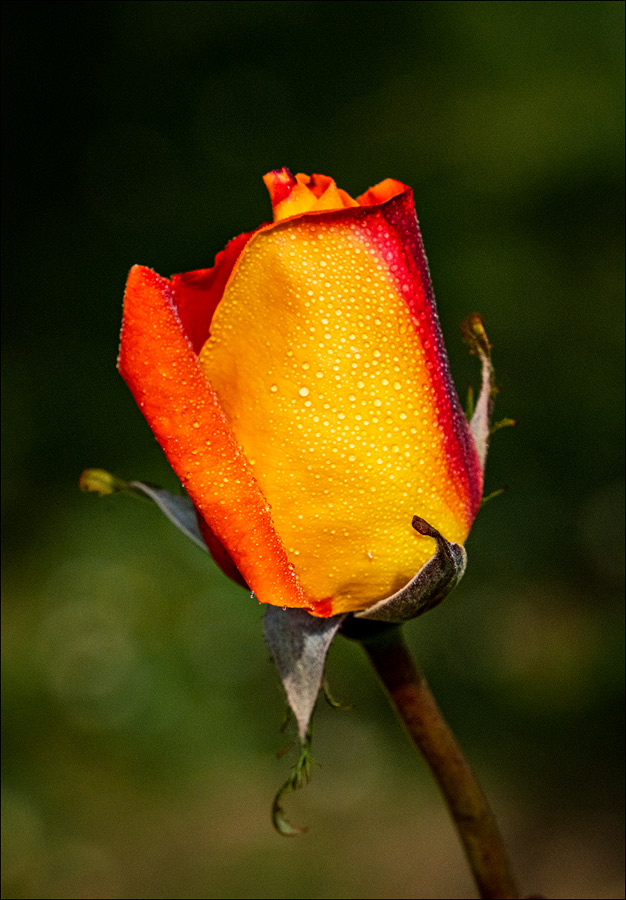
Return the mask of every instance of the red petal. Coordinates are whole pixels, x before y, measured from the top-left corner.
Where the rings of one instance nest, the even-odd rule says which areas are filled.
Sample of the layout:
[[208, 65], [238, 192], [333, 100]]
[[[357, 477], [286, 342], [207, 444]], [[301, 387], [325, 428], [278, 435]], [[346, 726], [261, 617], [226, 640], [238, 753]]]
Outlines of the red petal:
[[215, 392], [200, 368], [176, 309], [171, 283], [145, 267], [135, 266], [130, 272], [126, 290], [119, 362], [120, 371], [176, 473], [217, 539], [226, 547], [238, 570], [260, 601], [282, 606], [311, 608], [315, 605], [306, 598], [289, 562], [282, 541], [275, 531], [267, 502], [231, 430]]

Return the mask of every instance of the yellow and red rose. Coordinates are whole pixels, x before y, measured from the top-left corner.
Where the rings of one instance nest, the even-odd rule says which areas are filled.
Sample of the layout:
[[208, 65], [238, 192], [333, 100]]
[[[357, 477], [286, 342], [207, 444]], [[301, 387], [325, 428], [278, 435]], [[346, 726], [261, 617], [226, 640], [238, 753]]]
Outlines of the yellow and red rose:
[[214, 267], [165, 278], [140, 265], [131, 269], [126, 290], [119, 367], [138, 404], [199, 513], [206, 542], [221, 568], [250, 587], [262, 603], [303, 609], [319, 617], [365, 610], [404, 588], [436, 552], [435, 538], [416, 532], [411, 522], [416, 514], [450, 542], [463, 545], [481, 501], [483, 451], [480, 456], [451, 379], [410, 187], [388, 178], [354, 200], [326, 176], [292, 175], [285, 169], [266, 174], [275, 220], [234, 239], [217, 257]]

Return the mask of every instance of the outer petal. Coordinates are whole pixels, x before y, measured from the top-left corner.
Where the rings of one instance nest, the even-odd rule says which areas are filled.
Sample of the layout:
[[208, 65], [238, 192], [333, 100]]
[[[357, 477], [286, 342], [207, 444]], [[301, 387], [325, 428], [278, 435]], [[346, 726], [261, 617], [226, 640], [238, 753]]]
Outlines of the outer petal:
[[413, 515], [424, 518], [449, 541], [463, 544], [480, 503], [483, 478], [474, 442], [451, 380], [410, 190], [391, 180], [372, 189], [359, 201], [365, 205], [329, 212], [312, 211], [260, 229], [243, 248], [214, 317], [209, 338], [201, 353], [201, 363], [272, 508], [274, 522], [306, 593], [321, 601], [332, 597], [332, 613], [363, 609], [403, 588], [434, 553], [435, 541], [412, 531]]
[[[199, 366], [198, 359], [184, 331], [175, 304], [171, 283], [145, 267], [135, 266], [130, 273], [126, 290], [119, 362], [120, 371], [176, 473], [218, 540], [225, 546], [244, 579], [261, 601], [281, 606], [315, 608], [305, 596], [272, 521], [269, 506], [249, 464], [231, 430], [215, 392]], [[323, 607], [315, 609], [318, 614], [329, 615]]]

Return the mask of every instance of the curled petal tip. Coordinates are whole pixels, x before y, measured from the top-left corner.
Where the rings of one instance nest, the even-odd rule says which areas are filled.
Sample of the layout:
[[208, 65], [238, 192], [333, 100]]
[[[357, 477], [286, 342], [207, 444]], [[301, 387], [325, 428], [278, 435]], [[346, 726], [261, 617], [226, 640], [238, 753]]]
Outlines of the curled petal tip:
[[289, 197], [293, 188], [296, 184], [296, 180], [288, 168], [282, 166], [282, 168], [270, 171], [263, 176], [263, 180], [269, 192], [272, 205], [274, 207], [285, 200]]

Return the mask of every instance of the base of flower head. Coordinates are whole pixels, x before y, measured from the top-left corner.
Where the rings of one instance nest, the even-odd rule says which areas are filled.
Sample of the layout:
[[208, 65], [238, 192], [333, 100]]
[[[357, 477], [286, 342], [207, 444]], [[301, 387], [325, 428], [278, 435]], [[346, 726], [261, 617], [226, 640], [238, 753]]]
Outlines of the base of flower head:
[[412, 523], [414, 529], [420, 534], [434, 538], [437, 544], [435, 553], [406, 586], [389, 597], [381, 600], [367, 609], [354, 614], [355, 618], [391, 623], [401, 623], [417, 617], [440, 603], [461, 579], [466, 569], [467, 555], [465, 549], [459, 544], [447, 541], [434, 527], [418, 516], [414, 516]]

